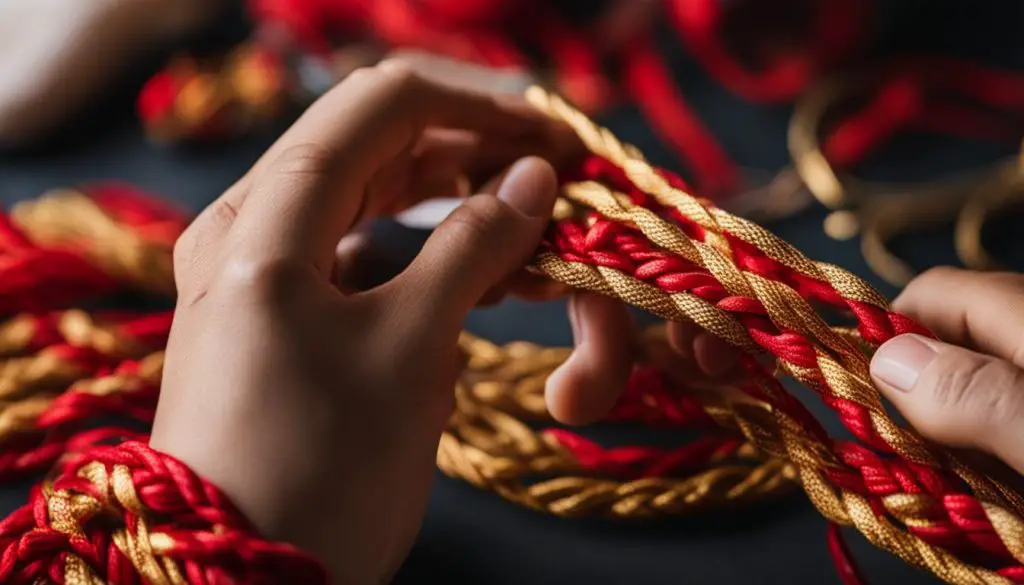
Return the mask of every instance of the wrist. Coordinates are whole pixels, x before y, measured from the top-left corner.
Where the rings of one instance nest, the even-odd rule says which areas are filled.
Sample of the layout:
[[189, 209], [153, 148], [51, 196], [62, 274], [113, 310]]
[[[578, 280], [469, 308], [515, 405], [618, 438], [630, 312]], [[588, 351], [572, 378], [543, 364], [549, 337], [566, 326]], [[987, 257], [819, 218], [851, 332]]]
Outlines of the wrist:
[[[287, 425], [254, 424], [260, 417], [252, 416], [249, 423], [268, 430], [261, 433], [242, 432], [225, 418], [216, 425], [216, 431], [203, 432], [200, 440], [191, 440], [180, 433], [168, 434], [158, 419], [150, 444], [153, 449], [170, 454], [224, 493], [264, 538], [289, 544], [323, 561], [332, 583], [347, 585], [375, 585], [383, 582], [384, 568], [391, 557], [387, 546], [389, 525], [381, 511], [386, 504], [373, 494], [379, 490], [368, 474], [340, 477], [342, 465], [326, 465], [325, 461], [352, 461], [354, 454], [311, 452], [308, 448], [288, 443], [287, 437], [273, 432]], [[214, 428], [209, 424], [199, 424], [204, 428]], [[247, 437], [243, 444], [237, 437]]]

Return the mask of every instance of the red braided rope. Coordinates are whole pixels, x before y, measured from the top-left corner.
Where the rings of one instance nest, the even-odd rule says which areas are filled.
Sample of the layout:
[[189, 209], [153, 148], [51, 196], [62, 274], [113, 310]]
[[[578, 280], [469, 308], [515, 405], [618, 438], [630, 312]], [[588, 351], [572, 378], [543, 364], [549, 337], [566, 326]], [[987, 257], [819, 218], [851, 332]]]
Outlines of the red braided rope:
[[[145, 523], [149, 538], [161, 533], [169, 539], [158, 555], [176, 561], [188, 583], [326, 583], [328, 578], [318, 563], [293, 548], [261, 539], [225, 495], [174, 458], [154, 451], [142, 443], [129, 441], [115, 447], [96, 447], [69, 462], [51, 490], [90, 497], [103, 507], [80, 515], [79, 534], [56, 528], [50, 523], [54, 511], [47, 508], [48, 496], [42, 488], [33, 489], [30, 502], [0, 522], [0, 582], [31, 585], [45, 579], [62, 584], [68, 555], [77, 556], [107, 583], [140, 583], [133, 561], [112, 537], [111, 524], [126, 532], [129, 539], [140, 536], [134, 532]], [[119, 467], [127, 471], [134, 485], [135, 502], [118, 501], [125, 496], [101, 490], [89, 477], [95, 475], [97, 464], [111, 477]]]
[[[838, 414], [844, 426], [873, 451], [850, 441], [832, 441], [842, 461], [854, 473], [837, 469], [824, 470], [833, 484], [867, 497], [880, 517], [888, 516], [881, 498], [898, 493], [925, 493], [934, 497], [932, 522], [927, 526], [909, 526], [909, 530], [921, 539], [967, 558], [1001, 565], [1001, 574], [1013, 578], [1023, 570], [1002, 542], [980, 504], [963, 480], [938, 468], [901, 459], [890, 444], [879, 435], [865, 406], [833, 394], [822, 376], [819, 383], [822, 401]], [[767, 311], [758, 299], [730, 295], [708, 271], [652, 244], [638, 229], [594, 215], [585, 220], [562, 220], [552, 227], [542, 246], [569, 262], [611, 268], [669, 293], [687, 292], [734, 316], [758, 346], [768, 353], [807, 370], [819, 369], [812, 342], [798, 332], [777, 327], [768, 316]], [[864, 341], [876, 346], [902, 333], [932, 334], [903, 316], [866, 303], [844, 298], [828, 284], [798, 273], [748, 244], [730, 236], [728, 240], [736, 265], [743, 271], [788, 284], [802, 296], [848, 312], [857, 320], [857, 327]], [[585, 176], [619, 188], [632, 197], [634, 202], [673, 219], [694, 239], [704, 240], [704, 232], [697, 224], [676, 211], [659, 207], [626, 180], [618, 168], [594, 157], [585, 165]], [[812, 416], [796, 400], [777, 400], [788, 395], [778, 391], [775, 396], [760, 394], [812, 429]]]

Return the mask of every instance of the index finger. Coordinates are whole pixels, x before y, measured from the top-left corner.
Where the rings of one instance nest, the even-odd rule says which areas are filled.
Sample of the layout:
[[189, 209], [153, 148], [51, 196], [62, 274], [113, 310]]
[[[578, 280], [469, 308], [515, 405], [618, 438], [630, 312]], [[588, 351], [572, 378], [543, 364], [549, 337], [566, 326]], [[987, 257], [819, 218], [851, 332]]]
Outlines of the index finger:
[[894, 309], [922, 323], [944, 341], [989, 354], [1009, 361], [1024, 369], [1024, 275], [1009, 273], [988, 273], [942, 267], [930, 270], [913, 280], [893, 303]]
[[384, 64], [358, 71], [317, 101], [275, 144], [253, 169], [249, 192], [226, 240], [229, 253], [255, 262], [294, 261], [309, 262], [325, 276], [329, 276], [335, 244], [374, 203], [366, 187], [371, 178], [399, 154], [413, 147], [426, 126], [438, 126], [512, 138], [544, 133], [548, 123], [541, 113], [529, 109], [504, 107], [490, 96], [425, 80], [406, 67]]

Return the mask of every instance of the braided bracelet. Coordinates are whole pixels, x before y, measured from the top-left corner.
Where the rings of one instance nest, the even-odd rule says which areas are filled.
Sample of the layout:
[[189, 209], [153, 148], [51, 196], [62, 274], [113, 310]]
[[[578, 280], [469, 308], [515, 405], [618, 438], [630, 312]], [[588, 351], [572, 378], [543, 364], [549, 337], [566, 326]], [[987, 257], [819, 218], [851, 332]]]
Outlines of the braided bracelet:
[[[578, 168], [563, 173], [562, 194], [576, 212], [553, 222], [528, 269], [569, 287], [599, 292], [670, 320], [690, 320], [742, 350], [746, 381], [727, 392], [679, 386], [663, 371], [669, 352], [658, 328], [645, 335], [645, 353], [610, 419], [699, 430], [702, 436], [681, 448], [602, 447], [564, 429], [536, 429], [525, 421], [545, 419], [540, 387], [568, 351], [520, 343], [499, 347], [467, 334], [460, 343], [469, 360], [456, 389], [457, 406], [438, 448], [439, 469], [531, 509], [566, 516], [593, 514], [621, 517], [690, 513], [754, 503], [800, 487], [833, 525], [853, 526], [877, 546], [954, 584], [1024, 582], [1024, 498], [1007, 486], [891, 420], [867, 371], [872, 349], [896, 335], [927, 330], [889, 309], [884, 297], [841, 268], [812, 261], [765, 229], [693, 197], [680, 179], [647, 163], [641, 154], [556, 97], [534, 88], [527, 95], [534, 106], [574, 128], [593, 155]], [[0, 325], [0, 477], [11, 478], [50, 469], [56, 478], [33, 491], [31, 503], [0, 525], [3, 582], [30, 583], [42, 578], [75, 583], [138, 581], [204, 583], [221, 577], [257, 583], [260, 575], [318, 583], [317, 565], [296, 550], [258, 538], [218, 492], [176, 462], [143, 446], [145, 434], [118, 427], [89, 427], [98, 419], [110, 417], [152, 422], [171, 312], [91, 312], [67, 307], [123, 290], [169, 294], [171, 244], [186, 222], [164, 207], [123, 187], [98, 187], [82, 192], [61, 192], [16, 207], [0, 224], [0, 311], [14, 316]], [[788, 375], [819, 394], [855, 439], [834, 439], [778, 381]], [[829, 534], [845, 584], [860, 581], [834, 531]], [[830, 326], [814, 307], [846, 316], [848, 326]]]

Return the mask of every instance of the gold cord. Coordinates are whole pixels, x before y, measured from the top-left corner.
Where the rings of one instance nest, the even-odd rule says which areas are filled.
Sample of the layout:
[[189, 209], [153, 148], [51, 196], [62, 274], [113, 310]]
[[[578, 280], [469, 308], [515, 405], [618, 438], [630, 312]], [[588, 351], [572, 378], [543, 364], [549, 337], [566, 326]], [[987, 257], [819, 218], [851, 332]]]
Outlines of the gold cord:
[[[1008, 169], [1016, 167], [1016, 161], [1001, 161], [982, 169], [918, 185], [887, 184], [864, 181], [836, 171], [821, 150], [819, 132], [830, 109], [870, 79], [862, 76], [850, 76], [822, 81], [798, 99], [789, 127], [787, 143], [795, 169], [812, 195], [831, 212], [825, 220], [824, 228], [827, 235], [838, 240], [849, 239], [860, 233], [862, 253], [871, 270], [893, 286], [905, 286], [917, 273], [888, 247], [893, 238], [908, 232], [937, 227], [956, 219], [960, 225], [956, 238], [959, 255], [967, 267], [981, 270], [988, 269], [990, 258], [980, 249], [981, 216], [989, 205], [985, 192], [1013, 190], [1003, 182], [1009, 179]], [[983, 193], [977, 194], [979, 185], [984, 185]]]

